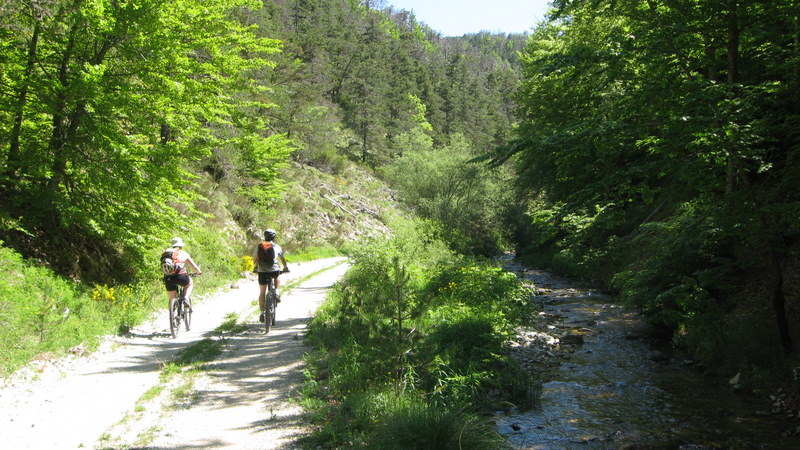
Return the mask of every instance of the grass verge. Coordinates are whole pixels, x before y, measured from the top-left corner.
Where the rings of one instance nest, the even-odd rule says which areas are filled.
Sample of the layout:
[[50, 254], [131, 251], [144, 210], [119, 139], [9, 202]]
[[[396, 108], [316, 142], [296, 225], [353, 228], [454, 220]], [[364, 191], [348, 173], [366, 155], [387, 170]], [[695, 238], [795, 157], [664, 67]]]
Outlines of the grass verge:
[[540, 390], [532, 378], [504, 349], [517, 326], [528, 323], [534, 312], [530, 300], [531, 293], [515, 276], [488, 262], [477, 261], [451, 253], [422, 227], [412, 226], [398, 229], [394, 238], [366, 243], [350, 256], [351, 268], [343, 280], [337, 284], [309, 326], [308, 343], [314, 348], [306, 356], [307, 370], [301, 400], [318, 429], [304, 444], [326, 448], [358, 447], [365, 448], [503, 448], [503, 442], [488, 419], [488, 412], [513, 405], [523, 408], [533, 406]]

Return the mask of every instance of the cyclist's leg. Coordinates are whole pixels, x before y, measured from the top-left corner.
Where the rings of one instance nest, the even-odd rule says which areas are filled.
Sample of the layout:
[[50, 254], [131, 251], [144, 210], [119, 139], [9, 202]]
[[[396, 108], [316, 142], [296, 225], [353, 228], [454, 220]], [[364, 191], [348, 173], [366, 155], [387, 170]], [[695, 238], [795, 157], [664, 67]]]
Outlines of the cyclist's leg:
[[269, 281], [269, 273], [260, 272], [258, 273], [259, 293], [259, 306], [261, 311], [264, 311], [265, 303], [266, 293]]
[[177, 294], [177, 284], [173, 277], [164, 277], [164, 282], [168, 297], [168, 307], [171, 305]]
[[265, 309], [265, 305], [266, 293], [268, 285], [269, 280], [266, 273], [258, 272], [259, 292], [258, 303], [259, 301], [259, 310], [261, 314], [260, 319], [263, 323], [263, 314]]
[[273, 277], [274, 277], [274, 284], [276, 299], [277, 302], [280, 302], [280, 290], [279, 292], [280, 285], [280, 272], [276, 272]]
[[260, 285], [259, 286], [259, 307], [261, 311], [263, 311], [265, 306], [266, 293], [268, 285], [266, 284], [262, 284]]
[[191, 294], [193, 289], [193, 283], [192, 278], [187, 275], [186, 276], [186, 281], [188, 281], [186, 285], [185, 283], [184, 295], [186, 299], [191, 298]]
[[178, 323], [176, 303], [177, 292], [178, 286], [173, 277], [164, 277], [164, 282], [168, 297], [168, 310], [170, 326], [170, 330], [173, 337], [177, 337], [178, 331]]
[[173, 290], [171, 291], [167, 291], [168, 297], [168, 304], [167, 306], [170, 313], [170, 320], [174, 320], [174, 317], [172, 316], [173, 310], [173, 306], [177, 300], [177, 290]]

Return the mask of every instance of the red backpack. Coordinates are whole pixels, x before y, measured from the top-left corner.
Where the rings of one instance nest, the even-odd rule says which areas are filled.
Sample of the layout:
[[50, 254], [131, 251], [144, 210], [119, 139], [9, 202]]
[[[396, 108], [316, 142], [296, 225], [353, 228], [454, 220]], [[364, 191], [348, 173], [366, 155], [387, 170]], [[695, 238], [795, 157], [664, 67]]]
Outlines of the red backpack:
[[259, 245], [257, 254], [260, 267], [272, 267], [275, 263], [275, 250], [272, 242], [267, 241], [262, 241]]

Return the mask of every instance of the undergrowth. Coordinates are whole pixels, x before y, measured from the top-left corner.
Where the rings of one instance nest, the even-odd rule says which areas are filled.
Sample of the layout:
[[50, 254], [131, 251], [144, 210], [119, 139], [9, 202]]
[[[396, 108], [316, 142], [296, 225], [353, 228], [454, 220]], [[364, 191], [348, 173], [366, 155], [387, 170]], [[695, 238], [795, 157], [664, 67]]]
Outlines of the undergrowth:
[[351, 269], [342, 281], [336, 285], [310, 325], [308, 339], [314, 350], [307, 354], [308, 367], [302, 401], [320, 429], [310, 438], [311, 444], [325, 447], [406, 448], [500, 448], [502, 441], [483, 415], [492, 408], [513, 404], [523, 408], [532, 406], [539, 392], [530, 375], [521, 369], [503, 350], [515, 326], [527, 322], [532, 313], [529, 292], [514, 276], [486, 261], [479, 261], [454, 255], [425, 222], [395, 223], [394, 237], [368, 241], [350, 253]]

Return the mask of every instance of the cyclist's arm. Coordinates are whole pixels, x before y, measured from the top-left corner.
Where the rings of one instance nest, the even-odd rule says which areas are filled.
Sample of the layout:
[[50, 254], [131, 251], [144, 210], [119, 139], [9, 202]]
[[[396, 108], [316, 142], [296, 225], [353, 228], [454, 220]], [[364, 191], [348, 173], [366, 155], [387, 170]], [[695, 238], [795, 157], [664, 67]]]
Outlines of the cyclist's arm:
[[289, 270], [284, 256], [282, 253], [278, 256], [281, 261], [283, 265], [283, 271], [288, 272], [289, 272]]
[[198, 274], [198, 275], [202, 273], [202, 272], [199, 267], [193, 260], [191, 257], [187, 259], [187, 261], [191, 266], [193, 268], [194, 272]]

